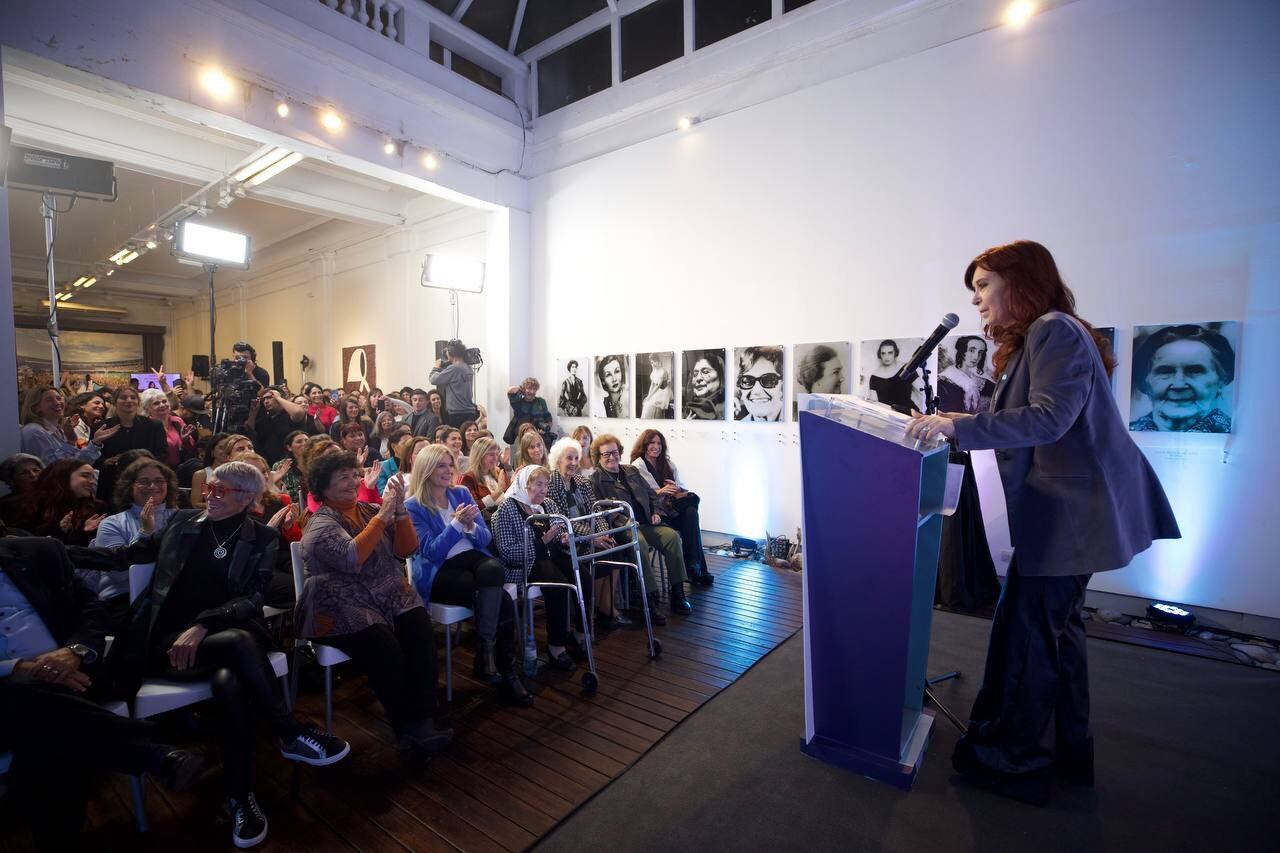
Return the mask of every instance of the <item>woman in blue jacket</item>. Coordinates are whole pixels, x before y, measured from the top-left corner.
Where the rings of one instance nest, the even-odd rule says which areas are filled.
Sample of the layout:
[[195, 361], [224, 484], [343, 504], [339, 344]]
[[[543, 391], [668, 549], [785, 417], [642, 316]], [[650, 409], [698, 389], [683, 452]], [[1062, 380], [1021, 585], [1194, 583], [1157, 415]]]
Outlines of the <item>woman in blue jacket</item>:
[[406, 507], [418, 535], [420, 561], [413, 582], [424, 599], [438, 603], [473, 608], [481, 646], [476, 658], [476, 676], [490, 685], [501, 684], [510, 701], [522, 706], [530, 705], [534, 699], [521, 680], [514, 605], [503, 589], [504, 565], [488, 551], [492, 536], [467, 488], [452, 486], [457, 471], [451, 451], [443, 445], [429, 445], [421, 449], [413, 461]]

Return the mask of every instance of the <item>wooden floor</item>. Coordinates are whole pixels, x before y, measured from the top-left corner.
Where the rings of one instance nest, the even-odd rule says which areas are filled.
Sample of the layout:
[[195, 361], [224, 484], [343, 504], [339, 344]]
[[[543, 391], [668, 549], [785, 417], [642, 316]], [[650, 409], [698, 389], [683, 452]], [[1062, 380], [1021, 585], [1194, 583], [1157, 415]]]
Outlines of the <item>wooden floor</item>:
[[[792, 634], [801, 626], [801, 577], [796, 574], [710, 556], [715, 586], [692, 591], [693, 616], [670, 618], [667, 627], [656, 629], [664, 650], [659, 660], [648, 659], [643, 630], [616, 630], [596, 646], [600, 686], [595, 695], [584, 694], [575, 675], [543, 672], [538, 679], [543, 688], [532, 709], [516, 710], [495, 703], [490, 692], [468, 678], [474, 661], [469, 650], [454, 649], [455, 696], [442, 717], [457, 732], [454, 744], [422, 770], [402, 772], [382, 711], [359, 672], [349, 669], [335, 684], [335, 732], [352, 742], [352, 756], [328, 769], [303, 767], [297, 800], [290, 795], [294, 768], [261, 736], [254, 769], [258, 794], [271, 826], [264, 849], [309, 851], [346, 850], [524, 850], [633, 763], [670, 730]], [[125, 777], [104, 777], [90, 808], [88, 849], [229, 849], [229, 828], [219, 813], [221, 786], [215, 769], [194, 790], [178, 796], [149, 786], [147, 806], [153, 829], [145, 838], [134, 834]], [[323, 723], [323, 691], [312, 686], [299, 700], [300, 711]], [[10, 813], [0, 831], [0, 849], [24, 849], [27, 842], [16, 838]]]

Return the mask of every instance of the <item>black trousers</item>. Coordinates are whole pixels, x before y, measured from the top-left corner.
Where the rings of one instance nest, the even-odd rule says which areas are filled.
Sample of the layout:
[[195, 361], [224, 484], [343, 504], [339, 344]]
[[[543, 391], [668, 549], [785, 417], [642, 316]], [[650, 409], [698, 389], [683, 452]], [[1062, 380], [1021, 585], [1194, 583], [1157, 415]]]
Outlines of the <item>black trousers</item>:
[[478, 410], [471, 410], [460, 412], [445, 412], [443, 418], [443, 423], [451, 426], [460, 428], [462, 424], [469, 420], [476, 420], [478, 417]]
[[348, 655], [367, 671], [371, 687], [381, 703], [394, 730], [399, 735], [409, 726], [433, 716], [436, 710], [436, 694], [437, 674], [432, 622], [426, 607], [416, 607], [396, 616], [394, 625], [378, 624], [350, 634], [323, 637], [323, 642], [336, 648]]
[[228, 796], [241, 800], [252, 790], [251, 761], [253, 738], [251, 712], [253, 705], [267, 718], [277, 736], [289, 740], [302, 728], [287, 708], [274, 671], [267, 656], [270, 644], [255, 629], [231, 628], [207, 635], [198, 648], [194, 667], [186, 670], [176, 670], [168, 663], [167, 652], [176, 636], [166, 637], [153, 651], [152, 673], [166, 679], [181, 681], [209, 679], [213, 697], [222, 719], [224, 782]]
[[474, 611], [477, 632], [482, 640], [495, 643], [496, 660], [504, 672], [513, 664], [517, 647], [514, 605], [503, 590], [505, 571], [502, 562], [487, 552], [472, 548], [444, 561], [433, 580], [430, 596], [432, 602], [470, 608]]
[[691, 493], [674, 501], [674, 515], [663, 517], [663, 524], [673, 528], [680, 534], [686, 571], [689, 576], [699, 576], [705, 569], [705, 561], [698, 508], [700, 502], [697, 496]]
[[[548, 645], [565, 646], [571, 622], [578, 630], [582, 631], [581, 614], [567, 589], [544, 588], [542, 593], [547, 615], [547, 633]], [[550, 550], [550, 559], [539, 559], [535, 561], [529, 575], [530, 582], [542, 581], [573, 584], [573, 568], [570, 556], [562, 550]], [[580, 580], [588, 607], [592, 606], [592, 582], [590, 564], [583, 566]]]
[[13, 753], [11, 771], [14, 793], [22, 800], [22, 812], [28, 821], [38, 847], [43, 850], [75, 849], [77, 838], [83, 826], [92, 773], [96, 771], [120, 772], [132, 775], [159, 770], [165, 749], [151, 745], [151, 723], [114, 715], [94, 702], [65, 688], [41, 683], [22, 682], [0, 678], [0, 751]]
[[1024, 577], [1018, 570], [1015, 560], [1010, 566], [994, 616], [983, 681], [971, 713], [968, 738], [979, 761], [997, 773], [1015, 775], [1045, 768], [1052, 763], [1056, 751], [1076, 751], [1084, 749], [1089, 737], [1089, 703], [1085, 629], [1081, 611], [1090, 574], [1055, 577]]

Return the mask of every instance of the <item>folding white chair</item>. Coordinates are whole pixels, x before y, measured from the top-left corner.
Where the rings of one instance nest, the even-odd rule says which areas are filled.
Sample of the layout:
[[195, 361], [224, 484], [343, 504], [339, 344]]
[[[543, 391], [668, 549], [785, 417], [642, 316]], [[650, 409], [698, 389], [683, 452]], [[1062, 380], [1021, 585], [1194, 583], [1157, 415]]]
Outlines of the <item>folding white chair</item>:
[[[316, 661], [323, 668], [325, 685], [325, 733], [332, 736], [332, 666], [352, 660], [349, 656], [337, 649], [317, 641], [295, 636], [292, 689], [292, 694], [296, 700], [299, 666], [299, 655], [304, 647], [309, 646], [313, 651]], [[292, 542], [290, 546], [290, 551], [296, 599], [301, 597], [304, 579], [304, 569], [300, 542]]]
[[[445, 661], [446, 679], [446, 702], [452, 702], [452, 634], [455, 626], [473, 617], [473, 610], [462, 606], [433, 603], [427, 601], [429, 614], [433, 624], [444, 626], [446, 647]], [[415, 571], [421, 573], [420, 565], [421, 557], [415, 554], [406, 560], [406, 574], [412, 587]]]

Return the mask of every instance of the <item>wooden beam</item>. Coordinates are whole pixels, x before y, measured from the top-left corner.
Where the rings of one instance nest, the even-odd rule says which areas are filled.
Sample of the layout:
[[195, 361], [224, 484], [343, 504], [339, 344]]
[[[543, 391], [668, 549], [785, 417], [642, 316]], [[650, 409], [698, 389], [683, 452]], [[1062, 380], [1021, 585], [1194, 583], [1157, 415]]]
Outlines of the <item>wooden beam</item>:
[[513, 25], [509, 41], [508, 52], [514, 54], [515, 52], [522, 26], [523, 20], [526, 10], [528, 0], [519, 0]]

